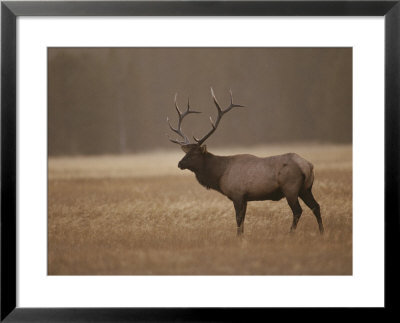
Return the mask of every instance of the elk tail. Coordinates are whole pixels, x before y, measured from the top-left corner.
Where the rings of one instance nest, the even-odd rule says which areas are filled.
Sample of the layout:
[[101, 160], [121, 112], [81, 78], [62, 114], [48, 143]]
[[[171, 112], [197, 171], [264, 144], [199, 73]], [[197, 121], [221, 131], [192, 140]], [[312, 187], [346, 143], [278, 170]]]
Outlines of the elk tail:
[[299, 167], [304, 176], [304, 188], [309, 190], [312, 186], [314, 181], [314, 174], [313, 165], [309, 162], [302, 158], [296, 154], [294, 154], [293, 158], [296, 163]]
[[304, 185], [306, 189], [310, 189], [312, 187], [314, 180], [314, 173], [313, 166], [310, 162], [309, 164], [309, 176], [305, 175], [305, 180]]

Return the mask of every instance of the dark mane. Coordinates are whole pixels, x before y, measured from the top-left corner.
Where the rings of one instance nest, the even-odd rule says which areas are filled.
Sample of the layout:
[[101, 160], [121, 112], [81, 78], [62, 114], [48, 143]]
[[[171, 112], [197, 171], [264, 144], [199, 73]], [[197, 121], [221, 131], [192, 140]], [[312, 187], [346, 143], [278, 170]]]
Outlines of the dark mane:
[[201, 185], [208, 189], [213, 189], [217, 191], [221, 192], [220, 187], [220, 180], [222, 176], [227, 168], [227, 165], [229, 161], [229, 157], [220, 156], [216, 156], [212, 154], [207, 152], [204, 158], [204, 162], [203, 167], [199, 170], [195, 172], [196, 178]]

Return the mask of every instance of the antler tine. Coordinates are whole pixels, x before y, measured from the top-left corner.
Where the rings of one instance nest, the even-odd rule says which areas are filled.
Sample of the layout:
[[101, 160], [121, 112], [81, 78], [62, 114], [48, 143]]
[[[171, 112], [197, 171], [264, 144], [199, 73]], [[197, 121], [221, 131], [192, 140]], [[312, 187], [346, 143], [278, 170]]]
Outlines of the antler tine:
[[179, 108], [177, 102], [177, 94], [176, 92], [174, 101], [175, 105], [175, 108], [178, 114], [178, 123], [177, 128], [175, 128], [170, 124], [168, 116], [167, 118], [167, 122], [171, 130], [180, 136], [183, 140], [184, 141], [181, 141], [169, 138], [170, 142], [176, 143], [182, 145], [190, 144], [190, 142], [186, 135], [183, 132], [181, 128], [182, 122], [184, 118], [188, 115], [192, 113], [200, 113], [202, 112], [191, 110], [190, 109], [189, 97], [188, 99], [188, 103], [187, 108], [185, 112], [182, 112]]
[[222, 112], [222, 109], [221, 109], [219, 104], [215, 96], [215, 94], [212, 87], [211, 88], [211, 94], [214, 102], [217, 108], [218, 112]]
[[165, 134], [171, 142], [179, 144], [181, 143], [177, 140], [175, 139], [172, 139], [169, 135], [165, 133]]
[[210, 115], [209, 119], [213, 128], [216, 128], [216, 126], [212, 119], [212, 118]]
[[180, 141], [176, 139], [172, 139], [172, 138], [168, 136], [169, 140], [174, 143], [182, 145], [187, 143], [183, 142], [185, 141]]
[[177, 110], [178, 115], [181, 115], [182, 113], [179, 108], [177, 102], [177, 95], [179, 94], [175, 93], [174, 101], [176, 112]]
[[173, 127], [172, 126], [170, 123], [168, 116], [167, 118], [167, 122], [171, 130], [181, 136], [183, 135], [179, 132], [178, 128], [176, 129]]
[[233, 101], [233, 94], [231, 89], [229, 90], [230, 94], [230, 105], [225, 111], [224, 109], [223, 113], [229, 112], [228, 111], [235, 107], [243, 107], [245, 106], [234, 104]]
[[222, 110], [216, 98], [213, 88], [211, 86], [211, 93], [212, 97], [217, 109], [218, 114], [215, 123], [213, 122], [211, 117], [210, 116], [210, 120], [212, 127], [212, 128], [203, 138], [199, 139], [198, 139], [194, 137], [195, 141], [200, 145], [207, 139], [211, 136], [212, 133], [216, 130], [223, 115], [231, 110], [232, 108], [237, 107], [243, 107], [245, 106], [234, 104], [233, 101], [233, 95], [231, 89], [230, 92], [230, 105], [224, 110]]

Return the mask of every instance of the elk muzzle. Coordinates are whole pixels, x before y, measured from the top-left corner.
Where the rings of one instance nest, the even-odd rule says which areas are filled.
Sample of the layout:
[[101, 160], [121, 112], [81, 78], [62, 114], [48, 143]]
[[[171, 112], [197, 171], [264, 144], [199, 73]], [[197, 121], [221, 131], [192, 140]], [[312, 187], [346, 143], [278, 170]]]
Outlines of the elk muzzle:
[[186, 169], [187, 168], [183, 165], [182, 160], [178, 163], [178, 167], [182, 170]]

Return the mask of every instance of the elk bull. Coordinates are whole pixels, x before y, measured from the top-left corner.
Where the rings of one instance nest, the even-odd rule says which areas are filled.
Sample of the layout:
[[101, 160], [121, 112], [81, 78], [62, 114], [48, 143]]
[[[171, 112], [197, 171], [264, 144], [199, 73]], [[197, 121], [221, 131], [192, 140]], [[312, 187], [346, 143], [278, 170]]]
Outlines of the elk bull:
[[199, 183], [209, 189], [215, 190], [226, 196], [233, 202], [236, 213], [237, 235], [242, 235], [244, 231], [244, 221], [246, 212], [247, 202], [269, 200], [277, 201], [285, 197], [293, 213], [293, 220], [290, 231], [294, 231], [302, 213], [298, 198], [300, 197], [312, 211], [316, 218], [320, 233], [324, 232], [319, 205], [313, 196], [312, 189], [314, 178], [313, 165], [295, 153], [289, 153], [281, 155], [262, 158], [247, 154], [228, 156], [218, 156], [208, 152], [204, 143], [216, 130], [224, 114], [236, 107], [244, 107], [233, 103], [232, 92], [230, 92], [231, 98], [230, 104], [226, 109], [222, 110], [215, 96], [213, 89], [211, 87], [211, 94], [217, 110], [217, 117], [215, 123], [210, 116], [212, 128], [201, 140], [194, 137], [195, 143], [191, 143], [182, 130], [182, 121], [189, 114], [201, 113], [190, 109], [189, 100], [186, 111], [182, 112], [178, 107], [175, 95], [175, 107], [178, 113], [178, 124], [175, 129], [167, 119], [170, 129], [182, 139], [169, 139], [174, 143], [179, 144], [186, 154], [177, 166], [181, 169], [188, 169], [194, 173]]

